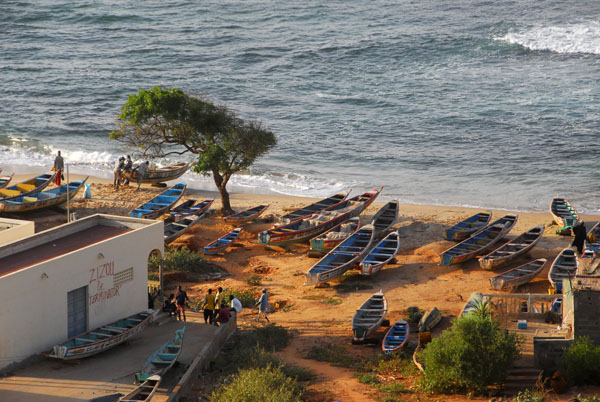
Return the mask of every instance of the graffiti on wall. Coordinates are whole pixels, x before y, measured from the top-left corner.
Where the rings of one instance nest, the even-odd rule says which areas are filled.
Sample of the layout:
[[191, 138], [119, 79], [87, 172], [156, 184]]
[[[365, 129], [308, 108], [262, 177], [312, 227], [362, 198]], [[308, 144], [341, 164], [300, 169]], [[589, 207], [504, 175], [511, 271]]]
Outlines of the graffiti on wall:
[[120, 296], [119, 294], [119, 290], [122, 285], [119, 284], [115, 285], [114, 282], [115, 265], [113, 261], [96, 266], [90, 269], [90, 278], [88, 286], [89, 292], [89, 305], [92, 305], [98, 302]]

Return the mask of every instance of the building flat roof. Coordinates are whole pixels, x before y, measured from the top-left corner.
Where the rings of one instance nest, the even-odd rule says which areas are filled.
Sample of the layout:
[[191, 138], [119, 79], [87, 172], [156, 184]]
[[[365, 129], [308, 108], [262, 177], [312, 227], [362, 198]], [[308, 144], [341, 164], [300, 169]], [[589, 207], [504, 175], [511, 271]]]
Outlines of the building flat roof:
[[40, 263], [88, 246], [114, 237], [133, 230], [125, 226], [113, 226], [98, 224], [58, 238], [51, 238], [46, 242], [25, 250], [0, 258], [0, 277]]

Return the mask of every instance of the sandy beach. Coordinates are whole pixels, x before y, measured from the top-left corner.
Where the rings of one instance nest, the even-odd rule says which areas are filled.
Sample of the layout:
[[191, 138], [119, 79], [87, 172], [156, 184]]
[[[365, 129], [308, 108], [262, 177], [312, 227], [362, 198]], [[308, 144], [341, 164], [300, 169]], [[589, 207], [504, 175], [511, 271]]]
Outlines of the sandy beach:
[[[256, 244], [257, 234], [273, 225], [271, 218], [313, 202], [312, 198], [248, 194], [230, 194], [233, 208], [239, 210], [265, 203], [270, 205], [260, 221], [246, 225], [239, 239], [240, 247], [232, 247], [223, 255], [205, 257], [225, 269], [232, 275], [216, 282], [196, 283], [181, 283], [188, 288], [192, 300], [202, 297], [208, 288], [242, 289], [250, 287], [243, 281], [252, 275], [260, 275], [263, 286], [267, 288], [275, 310], [270, 316], [273, 322], [293, 330], [295, 335], [291, 345], [281, 354], [284, 360], [311, 369], [322, 379], [314, 387], [316, 391], [326, 391], [342, 401], [374, 401], [374, 391], [356, 380], [351, 371], [303, 358], [312, 345], [326, 343], [349, 345], [352, 338], [351, 320], [355, 310], [373, 293], [382, 288], [388, 300], [390, 322], [407, 316], [406, 309], [413, 305], [424, 311], [437, 306], [445, 317], [434, 333], [434, 337], [449, 326], [452, 318], [457, 316], [470, 294], [475, 291], [490, 292], [489, 278], [499, 273], [480, 269], [476, 259], [460, 265], [438, 266], [440, 253], [455, 244], [441, 239], [443, 230], [480, 210], [461, 208], [402, 204], [395, 226], [400, 234], [401, 248], [394, 264], [389, 265], [372, 277], [361, 277], [355, 270], [331, 281], [328, 287], [304, 286], [305, 272], [318, 260], [307, 257], [308, 245], [294, 245], [288, 251]], [[79, 217], [100, 213], [122, 215], [164, 190], [146, 185], [138, 192], [135, 187], [125, 187], [115, 193], [110, 180], [90, 177], [92, 200], [82, 200], [81, 192], [72, 203], [71, 210]], [[520, 258], [521, 263], [536, 258], [546, 258], [551, 262], [560, 250], [570, 245], [573, 237], [557, 235], [550, 213], [522, 213], [515, 211], [493, 210], [493, 220], [509, 213], [518, 213], [518, 222], [507, 238], [511, 239], [537, 225], [546, 225], [544, 236], [529, 256]], [[213, 213], [175, 243], [197, 250], [231, 230], [232, 226]], [[36, 221], [36, 232], [65, 222], [67, 214], [53, 209], [24, 216]], [[550, 262], [539, 276], [519, 289], [519, 293], [547, 293], [550, 284], [547, 279]], [[197, 199], [216, 198], [211, 210], [220, 208], [217, 192], [189, 190], [184, 197]], [[367, 222], [383, 203], [375, 202], [361, 216], [362, 223]], [[252, 325], [255, 312], [246, 310], [242, 315], [240, 325]], [[373, 353], [375, 346], [352, 346], [354, 353]], [[600, 216], [583, 215], [588, 231]], [[467, 400], [461, 396], [444, 396], [441, 400], [450, 401]], [[419, 400], [440, 400], [436, 397], [419, 394]], [[18, 182], [30, 177], [22, 175], [12, 179]], [[78, 175], [71, 175], [70, 180], [81, 179]], [[340, 301], [327, 303], [331, 299]]]

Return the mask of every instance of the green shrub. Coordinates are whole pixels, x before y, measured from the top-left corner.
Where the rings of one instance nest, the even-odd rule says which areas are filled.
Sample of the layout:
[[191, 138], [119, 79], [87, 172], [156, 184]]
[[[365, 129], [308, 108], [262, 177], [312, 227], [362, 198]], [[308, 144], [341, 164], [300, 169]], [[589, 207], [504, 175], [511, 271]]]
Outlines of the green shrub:
[[[181, 271], [206, 273], [219, 271], [214, 265], [207, 263], [201, 255], [194, 252], [185, 247], [181, 248], [167, 248], [165, 252], [163, 266], [164, 272]], [[153, 254], [148, 261], [148, 267], [149, 271], [159, 271], [160, 265], [160, 258]]]
[[540, 391], [533, 391], [529, 389], [527, 389], [523, 391], [519, 391], [518, 395], [511, 401], [515, 402], [544, 402], [545, 399], [542, 392]]
[[244, 280], [245, 283], [251, 286], [259, 286], [262, 284], [262, 280], [261, 276], [257, 274], [254, 274]]
[[563, 357], [560, 363], [561, 367], [566, 373], [570, 383], [575, 384], [597, 384], [600, 380], [600, 347], [596, 346], [590, 338], [586, 336], [576, 337], [574, 342], [567, 348]]
[[395, 394], [395, 395], [408, 393], [412, 392], [405, 388], [405, 385], [401, 383], [391, 383], [387, 384], [381, 385], [378, 387], [378, 391], [384, 393]]
[[338, 298], [330, 298], [322, 301], [322, 303], [332, 305], [337, 305], [342, 304], [343, 300]]
[[355, 367], [360, 361], [350, 353], [349, 353], [347, 349], [340, 345], [332, 344], [323, 344], [321, 345], [313, 345], [311, 349], [307, 352], [306, 358], [330, 363], [335, 366], [344, 367]]
[[296, 380], [285, 375], [281, 368], [268, 366], [263, 368], [247, 369], [241, 370], [231, 383], [222, 386], [212, 394], [210, 400], [213, 402], [253, 402], [257, 401], [266, 402], [301, 402], [302, 390]]
[[360, 383], [370, 385], [378, 385], [380, 382], [374, 374], [370, 373], [356, 373], [353, 375], [357, 378]]
[[240, 300], [244, 308], [250, 308], [255, 307], [257, 302], [259, 298], [256, 292], [252, 289], [242, 289], [240, 290], [228, 290], [224, 291], [224, 300], [226, 300], [229, 306], [230, 303], [229, 300], [229, 296], [232, 295], [236, 298]]
[[454, 322], [453, 326], [439, 337], [434, 339], [422, 353], [426, 367], [423, 384], [427, 390], [439, 393], [451, 393], [465, 391], [473, 391], [480, 392], [491, 385], [503, 382], [507, 374], [507, 370], [518, 357], [521, 339], [518, 335], [505, 331], [496, 320], [474, 315], [469, 315], [460, 318]]
[[289, 331], [285, 328], [271, 323], [269, 325], [258, 327], [254, 327], [250, 330], [246, 330], [244, 335], [240, 342], [240, 348], [246, 348], [248, 349], [254, 347], [263, 348], [269, 352], [280, 351], [288, 345], [291, 338]]

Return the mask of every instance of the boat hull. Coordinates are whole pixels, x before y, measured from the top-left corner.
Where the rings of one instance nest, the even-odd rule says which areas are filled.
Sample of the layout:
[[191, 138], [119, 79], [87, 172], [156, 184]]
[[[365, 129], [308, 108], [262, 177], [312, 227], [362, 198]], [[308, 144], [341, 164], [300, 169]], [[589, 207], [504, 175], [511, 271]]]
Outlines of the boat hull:
[[480, 267], [487, 270], [492, 270], [502, 266], [522, 255], [526, 254], [533, 249], [542, 238], [544, 231], [544, 224], [533, 228], [498, 248], [489, 254], [479, 259]]
[[485, 226], [490, 222], [492, 215], [491, 213], [483, 212], [474, 215], [460, 222], [449, 229], [445, 230], [443, 233], [443, 238], [450, 241], [461, 242], [471, 236], [471, 235]]
[[398, 232], [392, 232], [378, 243], [372, 250], [368, 252], [364, 258], [360, 263], [360, 274], [366, 276], [372, 275], [380, 271], [386, 264], [390, 263], [395, 256], [399, 251], [400, 245]]
[[387, 314], [388, 308], [386, 299], [382, 291], [374, 294], [362, 304], [360, 308], [356, 310], [352, 322], [352, 328], [354, 336], [354, 341], [360, 342], [373, 336], [378, 329], [382, 324]]
[[490, 278], [491, 287], [495, 290], [511, 290], [529, 282], [539, 274], [543, 269], [547, 261], [546, 259], [539, 259], [527, 263], [503, 273], [503, 274]]
[[389, 355], [396, 351], [400, 350], [406, 343], [410, 334], [409, 325], [405, 320], [399, 320], [390, 327], [383, 339], [382, 344], [382, 349], [384, 353]]
[[24, 196], [0, 201], [0, 212], [5, 213], [17, 213], [30, 212], [57, 206], [62, 204], [68, 201], [72, 201], [88, 179], [87, 177], [82, 181], [76, 181], [72, 182], [67, 185], [63, 185], [54, 189]]
[[[156, 169], [148, 169], [145, 173], [142, 179], [142, 183], [149, 183], [154, 184], [174, 180], [182, 176], [191, 166], [191, 164], [183, 163], [178, 164], [174, 165], [168, 167]], [[128, 178], [132, 182], [137, 182], [139, 177], [137, 170], [136, 170], [131, 173], [131, 175], [124, 173], [123, 176]]]
[[186, 191], [187, 185], [184, 183], [178, 183], [155, 197], [129, 213], [129, 216], [142, 219], [154, 219], [166, 213], [179, 201]]

